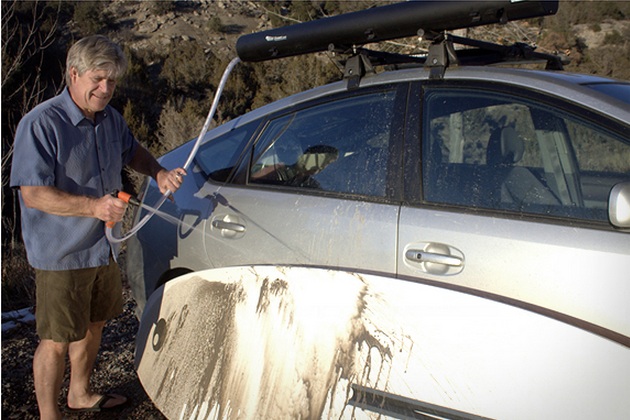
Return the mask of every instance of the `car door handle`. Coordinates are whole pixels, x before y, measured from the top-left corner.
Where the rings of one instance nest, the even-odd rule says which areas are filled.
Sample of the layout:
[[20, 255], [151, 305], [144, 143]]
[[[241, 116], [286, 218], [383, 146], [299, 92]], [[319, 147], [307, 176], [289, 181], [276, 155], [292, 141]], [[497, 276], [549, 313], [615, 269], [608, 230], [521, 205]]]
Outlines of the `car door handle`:
[[245, 226], [241, 224], [237, 223], [229, 222], [221, 220], [213, 220], [211, 225], [215, 228], [225, 230], [230, 230], [236, 232], [241, 233], [245, 232]]
[[406, 258], [415, 262], [429, 263], [440, 264], [453, 267], [461, 267], [463, 264], [463, 259], [457, 256], [438, 253], [429, 252], [421, 250], [412, 250], [414, 249], [406, 251]]

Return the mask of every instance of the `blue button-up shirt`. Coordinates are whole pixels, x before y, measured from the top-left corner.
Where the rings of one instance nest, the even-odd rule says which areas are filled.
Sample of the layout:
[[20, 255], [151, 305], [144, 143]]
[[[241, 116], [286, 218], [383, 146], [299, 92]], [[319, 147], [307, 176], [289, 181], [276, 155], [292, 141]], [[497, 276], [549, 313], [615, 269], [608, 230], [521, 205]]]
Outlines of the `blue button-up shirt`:
[[[66, 88], [61, 94], [37, 106], [20, 121], [16, 133], [10, 183], [12, 187], [29, 186], [52, 186], [72, 194], [96, 197], [100, 197], [122, 187], [121, 169], [132, 159], [138, 145], [120, 113], [110, 106], [97, 114], [94, 122], [86, 118], [74, 102]], [[104, 233], [104, 223], [96, 218], [59, 216], [26, 207], [20, 194], [23, 236], [29, 261], [33, 267], [44, 270], [63, 270], [95, 267], [108, 264], [111, 250]]]

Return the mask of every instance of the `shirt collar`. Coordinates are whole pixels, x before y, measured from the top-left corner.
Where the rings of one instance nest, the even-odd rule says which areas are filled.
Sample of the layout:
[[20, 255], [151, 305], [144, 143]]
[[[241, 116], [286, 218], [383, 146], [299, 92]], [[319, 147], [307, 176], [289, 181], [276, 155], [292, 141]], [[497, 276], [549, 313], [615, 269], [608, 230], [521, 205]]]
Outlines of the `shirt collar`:
[[[71, 121], [74, 126], [78, 126], [84, 119], [92, 122], [91, 120], [87, 119], [80, 109], [75, 103], [70, 94], [67, 86], [62, 93], [61, 96], [64, 106]], [[109, 104], [105, 109], [105, 110], [97, 112], [95, 115], [95, 119], [94, 124], [97, 125], [101, 122], [107, 117]]]

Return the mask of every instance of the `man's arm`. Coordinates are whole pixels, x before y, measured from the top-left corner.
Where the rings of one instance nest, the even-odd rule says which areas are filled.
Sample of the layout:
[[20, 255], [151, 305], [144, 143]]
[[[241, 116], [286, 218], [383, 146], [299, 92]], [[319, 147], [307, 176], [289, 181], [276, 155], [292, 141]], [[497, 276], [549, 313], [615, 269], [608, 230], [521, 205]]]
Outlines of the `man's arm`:
[[162, 167], [146, 148], [140, 145], [139, 145], [129, 165], [134, 170], [140, 173], [151, 177], [156, 180], [158, 186], [163, 195], [167, 190], [173, 192], [177, 191], [183, 182], [183, 176], [186, 175], [186, 171], [182, 168], [176, 168], [169, 171]]
[[24, 204], [29, 208], [34, 208], [44, 212], [60, 216], [91, 217], [106, 221], [112, 221], [116, 222], [121, 221], [126, 209], [127, 205], [124, 201], [118, 199], [108, 194], [100, 198], [76, 195], [68, 193], [51, 186], [21, 186], [20, 189]]

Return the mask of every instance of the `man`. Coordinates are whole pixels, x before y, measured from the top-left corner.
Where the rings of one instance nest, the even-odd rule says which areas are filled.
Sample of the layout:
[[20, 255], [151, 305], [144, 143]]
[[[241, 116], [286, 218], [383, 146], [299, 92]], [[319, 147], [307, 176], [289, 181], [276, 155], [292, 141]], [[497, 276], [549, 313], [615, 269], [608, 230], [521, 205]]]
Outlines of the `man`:
[[123, 186], [121, 171], [126, 164], [136, 171], [154, 178], [162, 192], [175, 191], [180, 187], [185, 172], [181, 167], [168, 171], [133, 137], [121, 115], [109, 105], [117, 82], [126, 70], [127, 62], [120, 47], [105, 37], [97, 35], [84, 38], [73, 45], [68, 52], [66, 66], [66, 89], [59, 95], [39, 105], [22, 118], [16, 133], [10, 186], [19, 188], [23, 235], [29, 261], [36, 271], [37, 329], [40, 340], [33, 362], [35, 388], [41, 419], [61, 419], [58, 403], [65, 367], [65, 357], [69, 357], [71, 369], [66, 408], [76, 411], [99, 411], [121, 406], [127, 399], [123, 396], [113, 394], [99, 395], [91, 390], [90, 379], [105, 322], [122, 312], [122, 285], [115, 253], [104, 235], [104, 222], [122, 220], [127, 204], [110, 194]]

